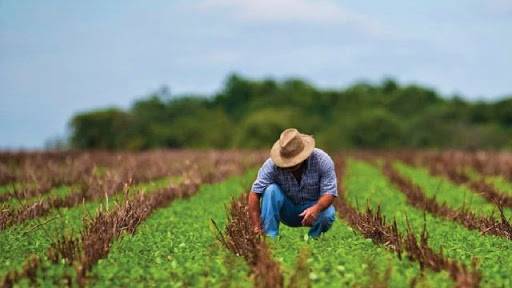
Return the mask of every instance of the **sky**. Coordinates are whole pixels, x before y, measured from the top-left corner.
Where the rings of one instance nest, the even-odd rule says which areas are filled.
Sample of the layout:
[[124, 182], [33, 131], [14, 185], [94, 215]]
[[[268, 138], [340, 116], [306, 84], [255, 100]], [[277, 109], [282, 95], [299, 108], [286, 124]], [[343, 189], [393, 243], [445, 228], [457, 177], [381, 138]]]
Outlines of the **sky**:
[[398, 0], [392, 1], [264, 0], [236, 0], [70, 1], [0, 0], [0, 149], [41, 149], [49, 138], [64, 137], [69, 133], [68, 122], [75, 113], [108, 106], [127, 108], [133, 101], [167, 85], [173, 94], [213, 94], [221, 88], [227, 75], [236, 72], [251, 78], [273, 77], [277, 79], [300, 77], [322, 88], [343, 88], [358, 80], [379, 81], [390, 75], [402, 83], [416, 83], [428, 86], [448, 96], [458, 94], [468, 99], [499, 99], [512, 93], [512, 0], [418, 1]]

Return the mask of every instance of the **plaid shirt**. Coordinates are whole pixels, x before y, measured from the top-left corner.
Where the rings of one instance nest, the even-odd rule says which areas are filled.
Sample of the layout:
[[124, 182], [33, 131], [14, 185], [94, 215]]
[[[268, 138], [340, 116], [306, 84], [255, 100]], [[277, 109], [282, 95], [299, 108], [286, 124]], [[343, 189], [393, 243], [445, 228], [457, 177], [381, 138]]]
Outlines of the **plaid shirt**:
[[337, 196], [337, 181], [334, 166], [334, 162], [328, 154], [319, 148], [315, 148], [306, 161], [307, 166], [303, 173], [300, 184], [290, 171], [286, 171], [276, 166], [270, 157], [267, 159], [259, 170], [258, 175], [252, 186], [251, 191], [258, 193], [263, 193], [268, 186], [273, 183], [278, 184], [289, 199], [296, 204], [318, 200], [321, 195], [326, 194]]

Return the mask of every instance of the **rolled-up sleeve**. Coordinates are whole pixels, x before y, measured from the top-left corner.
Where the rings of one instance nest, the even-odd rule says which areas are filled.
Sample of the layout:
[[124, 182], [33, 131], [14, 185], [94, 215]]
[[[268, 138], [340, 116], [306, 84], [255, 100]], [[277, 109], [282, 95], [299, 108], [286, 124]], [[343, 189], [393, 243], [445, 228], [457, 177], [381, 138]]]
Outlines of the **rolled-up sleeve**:
[[252, 191], [256, 193], [263, 193], [266, 188], [271, 184], [274, 182], [274, 169], [272, 160], [269, 157], [260, 168], [256, 179], [252, 185], [251, 190]]
[[339, 195], [337, 194], [337, 181], [334, 164], [333, 160], [327, 155], [325, 155], [324, 159], [321, 160], [320, 171], [321, 171], [320, 184], [320, 195], [329, 194], [335, 196]]

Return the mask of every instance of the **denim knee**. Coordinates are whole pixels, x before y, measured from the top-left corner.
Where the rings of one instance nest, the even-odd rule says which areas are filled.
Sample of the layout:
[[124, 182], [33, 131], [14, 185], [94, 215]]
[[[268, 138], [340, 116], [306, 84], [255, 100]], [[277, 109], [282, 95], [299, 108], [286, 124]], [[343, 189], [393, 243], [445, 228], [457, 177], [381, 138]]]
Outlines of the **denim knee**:
[[278, 184], [273, 183], [266, 187], [266, 188], [264, 191], [263, 195], [269, 197], [281, 196], [282, 195], [282, 191]]
[[278, 190], [280, 191], [281, 189], [278, 184], [274, 183], [273, 183], [269, 185], [265, 188], [264, 192], [265, 190], [265, 192], [270, 191]]
[[329, 226], [334, 222], [336, 217], [336, 213], [334, 208], [332, 205], [329, 207], [320, 214], [318, 219], [321, 223], [321, 225], [325, 226]]

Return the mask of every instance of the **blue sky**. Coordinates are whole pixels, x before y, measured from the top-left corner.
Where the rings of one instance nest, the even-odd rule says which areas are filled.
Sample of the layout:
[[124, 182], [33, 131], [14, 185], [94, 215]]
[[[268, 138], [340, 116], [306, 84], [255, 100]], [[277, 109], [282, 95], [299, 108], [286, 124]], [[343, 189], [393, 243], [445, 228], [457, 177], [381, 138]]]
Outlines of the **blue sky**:
[[361, 79], [377, 81], [388, 75], [406, 83], [418, 83], [430, 86], [447, 95], [458, 93], [470, 99], [496, 99], [512, 93], [512, 0], [464, 1], [404, 1], [255, 0], [119, 1], [30, 1], [0, 0], [0, 148], [41, 148], [47, 138], [65, 135], [68, 120], [76, 112], [113, 105], [126, 108], [136, 99], [164, 85], [169, 86], [172, 94], [191, 93], [211, 94], [220, 88], [227, 74], [235, 71], [251, 77], [273, 76], [279, 79], [291, 76], [299, 76], [321, 87], [340, 88]]

